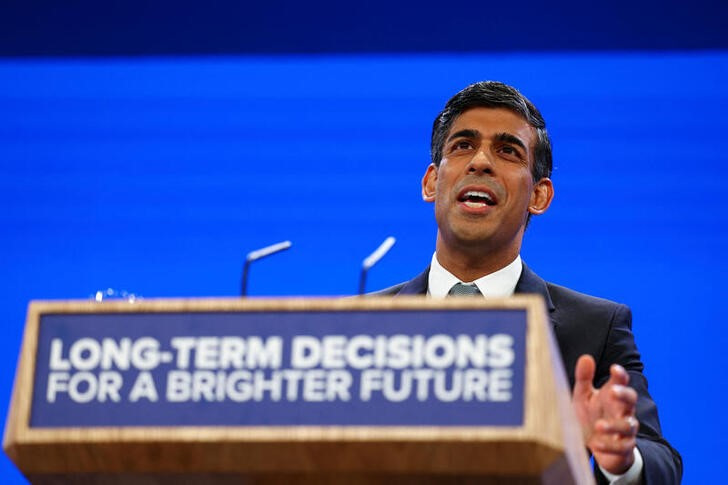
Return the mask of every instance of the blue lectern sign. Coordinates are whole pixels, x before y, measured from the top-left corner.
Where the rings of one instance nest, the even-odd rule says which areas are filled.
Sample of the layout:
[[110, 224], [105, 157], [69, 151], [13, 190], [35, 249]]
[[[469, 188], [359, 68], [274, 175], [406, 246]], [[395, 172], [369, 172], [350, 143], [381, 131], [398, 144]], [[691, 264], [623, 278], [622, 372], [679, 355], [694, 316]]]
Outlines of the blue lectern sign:
[[109, 313], [41, 314], [40, 320], [30, 427], [163, 426], [239, 426], [346, 425], [518, 426], [523, 425], [526, 310], [499, 310], [254, 311], [163, 313]]

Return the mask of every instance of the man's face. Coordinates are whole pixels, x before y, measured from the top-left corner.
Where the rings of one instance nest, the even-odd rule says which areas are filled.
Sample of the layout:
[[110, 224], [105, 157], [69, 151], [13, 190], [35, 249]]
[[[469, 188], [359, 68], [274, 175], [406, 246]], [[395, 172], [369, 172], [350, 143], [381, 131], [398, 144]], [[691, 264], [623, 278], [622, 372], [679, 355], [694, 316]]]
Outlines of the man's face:
[[552, 197], [552, 187], [549, 178], [534, 182], [532, 176], [533, 158], [536, 136], [535, 130], [520, 116], [507, 109], [478, 107], [466, 111], [456, 118], [446, 136], [440, 166], [430, 165], [423, 179], [423, 199], [435, 203], [435, 214], [439, 230], [437, 244], [443, 243], [451, 248], [515, 252], [512, 256], [518, 254], [528, 214], [540, 214], [547, 209]]

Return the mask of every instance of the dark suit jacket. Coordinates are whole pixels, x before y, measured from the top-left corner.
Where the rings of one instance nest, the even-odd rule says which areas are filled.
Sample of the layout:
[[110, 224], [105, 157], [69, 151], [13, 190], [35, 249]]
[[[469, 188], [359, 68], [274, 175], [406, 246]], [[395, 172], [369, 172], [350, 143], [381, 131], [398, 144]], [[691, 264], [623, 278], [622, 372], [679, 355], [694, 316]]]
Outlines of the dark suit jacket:
[[[644, 460], [643, 483], [650, 485], [666, 485], [680, 482], [682, 475], [682, 461], [680, 456], [662, 436], [656, 405], [648, 392], [646, 379], [642, 372], [643, 368], [631, 329], [631, 311], [627, 306], [606, 300], [593, 297], [544, 281], [524, 264], [522, 274], [515, 289], [516, 293], [537, 293], [544, 298], [570, 383], [573, 389], [575, 364], [579, 356], [587, 353], [593, 356], [597, 364], [594, 385], [600, 387], [609, 379], [609, 368], [614, 362], [622, 365], [630, 375], [629, 385], [637, 391], [639, 397], [636, 412], [640, 425], [637, 440], [637, 446]], [[410, 295], [427, 294], [429, 266], [424, 272], [408, 282], [380, 291], [375, 295]], [[598, 469], [596, 473], [598, 482], [608, 483]]]

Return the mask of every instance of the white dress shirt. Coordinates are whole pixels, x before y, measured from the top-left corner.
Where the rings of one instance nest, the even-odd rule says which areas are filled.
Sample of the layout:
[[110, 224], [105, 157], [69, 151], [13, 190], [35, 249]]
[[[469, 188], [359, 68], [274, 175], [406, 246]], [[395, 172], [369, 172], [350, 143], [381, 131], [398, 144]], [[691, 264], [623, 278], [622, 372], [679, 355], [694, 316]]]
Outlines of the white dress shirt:
[[489, 297], [508, 297], [513, 295], [516, 286], [522, 272], [522, 262], [520, 256], [517, 256], [515, 260], [505, 267], [495, 272], [482, 277], [472, 282], [463, 282], [453, 275], [450, 272], [440, 265], [435, 253], [432, 258], [428, 280], [428, 294], [433, 297], [439, 298], [446, 297], [453, 286], [458, 282], [470, 284], [475, 284], [483, 295]]

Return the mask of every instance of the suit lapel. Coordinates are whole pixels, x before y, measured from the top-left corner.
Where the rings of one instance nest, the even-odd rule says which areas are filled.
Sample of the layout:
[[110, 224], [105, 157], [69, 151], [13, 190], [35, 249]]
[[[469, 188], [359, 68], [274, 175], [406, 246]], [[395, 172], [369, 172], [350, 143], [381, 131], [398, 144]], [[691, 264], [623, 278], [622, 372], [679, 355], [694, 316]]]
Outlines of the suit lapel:
[[542, 296], [546, 307], [548, 311], [548, 316], [553, 328], [556, 330], [558, 326], [556, 308], [551, 298], [547, 283], [537, 275], [523, 263], [523, 270], [515, 289], [515, 293], [523, 293], [538, 294]]
[[546, 282], [538, 276], [524, 263], [522, 273], [516, 286], [515, 293], [532, 293], [541, 295], [544, 299], [547, 309], [552, 313], [555, 309]]
[[428, 279], [430, 267], [428, 266], [422, 273], [413, 279], [405, 283], [403, 287], [395, 295], [422, 295], [427, 294], [428, 284]]

